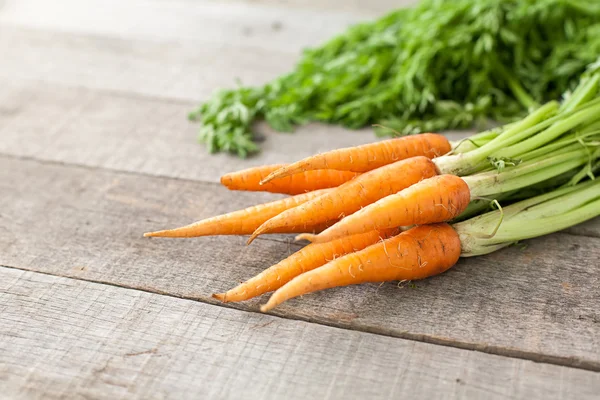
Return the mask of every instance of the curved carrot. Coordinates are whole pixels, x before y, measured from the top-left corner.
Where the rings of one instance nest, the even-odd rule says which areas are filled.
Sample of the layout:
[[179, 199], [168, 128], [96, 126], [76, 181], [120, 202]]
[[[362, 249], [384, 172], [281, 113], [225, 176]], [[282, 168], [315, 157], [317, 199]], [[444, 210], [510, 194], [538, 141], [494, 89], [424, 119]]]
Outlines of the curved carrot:
[[395, 194], [390, 195], [344, 218], [318, 235], [304, 234], [299, 235], [297, 239], [304, 239], [314, 242], [325, 242], [341, 236], [350, 235], [377, 229], [382, 229], [400, 226], [421, 225], [448, 221], [456, 217], [465, 210], [471, 199], [469, 187], [462, 178], [452, 175], [439, 175], [434, 177], [426, 179]]
[[274, 265], [252, 278], [225, 293], [213, 294], [213, 297], [225, 302], [235, 302], [244, 301], [279, 288], [300, 274], [317, 268], [336, 258], [352, 252], [364, 249], [368, 246], [395, 234], [397, 229], [381, 231], [374, 231], [346, 237], [322, 244], [310, 244], [278, 263]]
[[272, 172], [288, 164], [276, 164], [250, 168], [243, 170], [227, 174], [221, 177], [221, 184], [232, 190], [255, 191], [267, 192], [294, 195], [316, 190], [336, 187], [354, 178], [359, 173], [344, 171], [339, 171], [331, 169], [323, 169], [296, 174], [261, 185], [259, 182]]
[[[183, 227], [167, 230], [145, 233], [144, 237], [195, 237], [213, 235], [238, 235], [251, 234], [264, 222], [286, 210], [290, 209], [320, 196], [329, 192], [332, 189], [324, 189], [294, 196], [255, 206], [210, 218], [199, 221]], [[319, 231], [334, 223], [330, 222], [322, 226], [315, 226], [311, 227], [301, 223], [295, 226], [289, 226], [284, 229], [277, 230], [277, 233], [286, 233], [305, 232], [309, 230]]]
[[382, 198], [400, 191], [422, 180], [436, 175], [436, 168], [431, 160], [423, 156], [419, 156], [393, 163], [365, 173], [321, 196], [292, 209], [285, 211], [269, 220], [259, 227], [249, 239], [249, 243], [257, 236], [289, 225], [294, 226], [303, 222], [310, 225], [341, 218], [345, 215], [349, 215]]
[[397, 161], [417, 156], [424, 156], [432, 158], [448, 153], [451, 149], [451, 143], [442, 135], [430, 133], [401, 137], [359, 146], [339, 149], [315, 155], [278, 169], [267, 176], [262, 182], [264, 184], [272, 180], [307, 171], [328, 168], [339, 170], [358, 172], [366, 172]]
[[377, 282], [397, 280], [414, 280], [421, 279], [442, 273], [451, 267], [458, 261], [461, 251], [461, 245], [459, 237], [455, 230], [449, 225], [445, 223], [416, 227], [354, 253], [349, 254], [330, 262], [323, 266], [298, 276], [283, 286], [274, 293], [266, 304], [261, 307], [261, 311], [265, 312], [291, 298], [317, 291], [335, 287], [370, 282]]

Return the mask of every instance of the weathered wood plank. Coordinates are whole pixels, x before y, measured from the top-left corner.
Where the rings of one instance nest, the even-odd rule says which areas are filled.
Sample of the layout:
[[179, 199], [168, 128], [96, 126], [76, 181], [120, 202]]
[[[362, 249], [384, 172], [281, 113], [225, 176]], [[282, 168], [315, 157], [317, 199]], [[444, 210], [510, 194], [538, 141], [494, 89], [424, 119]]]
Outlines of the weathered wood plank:
[[[198, 102], [206, 98], [217, 89], [236, 86], [236, 78], [248, 85], [262, 84], [290, 70], [298, 58], [298, 54], [293, 54], [247, 46], [230, 44], [224, 45], [187, 41], [167, 42], [94, 36], [53, 31], [28, 29], [0, 24], [0, 47], [3, 57], [0, 67], [0, 77], [7, 80], [26, 79], [72, 86], [140, 94], [147, 96]], [[189, 103], [186, 113], [197, 104]]]
[[115, 399], [185, 399], [189, 398], [232, 399], [296, 399], [317, 398], [340, 399], [352, 398], [391, 399], [401, 394], [415, 399], [522, 398], [533, 399], [564, 398], [593, 399], [600, 390], [600, 374], [591, 372], [346, 330], [229, 309], [191, 301], [93, 283], [4, 268], [0, 268], [0, 379], [4, 398], [52, 399], [73, 398]]
[[189, 40], [226, 45], [240, 45], [295, 53], [301, 48], [315, 45], [342, 31], [349, 25], [369, 19], [374, 15], [365, 13], [350, 13], [339, 10], [329, 11], [323, 9], [314, 11], [300, 8], [289, 9], [264, 5], [232, 2], [225, 4], [217, 2], [177, 0], [168, 1], [134, 0], [125, 2], [118, 0], [99, 0], [83, 2], [75, 0], [56, 0], [51, 3], [41, 0], [5, 0], [4, 5], [0, 10], [0, 23], [5, 24], [60, 31], [135, 39], [178, 41]]
[[367, 2], [360, 0], [347, 0], [343, 2], [336, 0], [209, 0], [212, 1], [217, 1], [222, 3], [226, 1], [235, 3], [244, 2], [251, 4], [267, 4], [271, 6], [276, 5], [280, 7], [291, 8], [297, 8], [313, 10], [334, 10], [348, 12], [354, 12], [364, 14], [369, 14], [380, 15], [388, 12], [393, 9], [414, 3], [416, 3], [416, 0], [372, 0]]
[[[117, 0], [88, 2], [84, 5], [74, 0], [60, 0], [49, 6], [47, 2], [37, 0], [17, 1], [5, 1], [0, 9], [0, 48], [5, 56], [2, 70], [10, 76], [36, 75], [43, 80], [53, 81], [65, 79], [80, 85], [106, 85], [124, 90], [135, 88], [136, 92], [152, 92], [161, 96], [177, 96], [185, 92], [188, 98], [206, 97], [211, 90], [195, 90], [197, 86], [214, 88], [233, 85], [236, 78], [247, 84], [259, 84], [289, 70], [298, 58], [303, 47], [319, 44], [345, 29], [348, 25], [374, 17], [368, 11], [373, 6], [350, 2], [339, 3], [329, 13], [322, 10], [331, 7], [331, 2], [285, 2], [283, 7], [250, 1], [246, 3], [178, 0], [174, 1], [139, 0], [125, 3]], [[37, 40], [33, 31], [33, 43], [27, 35], [16, 35], [10, 31], [16, 27], [42, 29]], [[412, 3], [406, 0], [394, 2], [380, 0], [381, 6], [396, 7]], [[343, 12], [347, 8], [355, 10], [355, 14]], [[109, 61], [105, 57], [108, 53], [113, 53]], [[129, 68], [137, 62], [137, 68]]]
[[[178, 103], [96, 91], [91, 89], [104, 89], [152, 96], [189, 99], [199, 96], [206, 97], [216, 88], [230, 84], [236, 74], [253, 83], [266, 80], [291, 66], [290, 59], [277, 62], [277, 54], [229, 47], [229, 51], [207, 46], [197, 50], [191, 46], [183, 49], [179, 45], [157, 44], [82, 37], [0, 28], [0, 49], [7, 61], [0, 63], [2, 91], [0, 95], [0, 129], [4, 138], [0, 143], [0, 152], [37, 158], [192, 179], [216, 181], [223, 173], [255, 165], [289, 161], [290, 157], [304, 157], [319, 151], [374, 141], [376, 137], [367, 130], [350, 132], [340, 128], [314, 124], [300, 129], [293, 135], [275, 133], [264, 127], [258, 128], [265, 135], [262, 154], [246, 161], [223, 154], [210, 156], [196, 140], [197, 125], [188, 122], [186, 116], [197, 105], [192, 102]], [[265, 58], [276, 70], [263, 68]], [[165, 68], [165, 59], [170, 63], [175, 68]], [[76, 87], [64, 88], [64, 84]]]
[[[197, 126], [187, 122], [186, 115], [193, 106], [189, 103], [178, 103], [90, 90], [82, 88], [68, 88], [51, 84], [29, 81], [13, 81], [1, 79], [3, 89], [0, 93], [0, 126], [0, 153], [157, 175], [216, 182], [222, 174], [255, 165], [286, 162], [331, 149], [375, 141], [373, 133], [367, 130], [353, 131], [315, 124], [301, 128], [293, 135], [276, 133], [264, 128], [263, 151], [257, 156], [245, 161], [225, 154], [210, 155], [197, 143], [195, 132]], [[465, 135], [460, 133], [451, 133], [448, 137], [457, 138]]]
[[[229, 192], [213, 184], [158, 178], [6, 158], [0, 158], [0, 224], [0, 264], [31, 270], [142, 289], [212, 302], [211, 293], [226, 290], [241, 280], [247, 279], [289, 254], [297, 245], [261, 240], [250, 246], [244, 246], [242, 237], [204, 238], [185, 240], [150, 240], [140, 237], [144, 231], [186, 223], [263, 200], [263, 196]], [[600, 370], [600, 327], [597, 306], [600, 299], [599, 239], [558, 234], [529, 242], [527, 249], [511, 248], [489, 256], [460, 261], [457, 266], [441, 276], [399, 288], [393, 283], [382, 285], [364, 285], [327, 291], [291, 301], [276, 310], [276, 314], [359, 330], [477, 349], [484, 351]], [[264, 297], [238, 306], [255, 311]]]

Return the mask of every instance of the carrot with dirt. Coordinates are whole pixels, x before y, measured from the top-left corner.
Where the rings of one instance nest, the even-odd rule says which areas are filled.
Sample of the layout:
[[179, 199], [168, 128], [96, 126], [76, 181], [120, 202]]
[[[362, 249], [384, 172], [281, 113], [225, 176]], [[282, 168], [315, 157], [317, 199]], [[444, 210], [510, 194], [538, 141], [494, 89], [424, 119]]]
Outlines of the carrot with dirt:
[[[281, 199], [267, 203], [249, 207], [244, 209], [202, 220], [189, 225], [173, 229], [145, 233], [144, 237], [160, 237], [183, 238], [196, 237], [214, 235], [244, 235], [253, 233], [261, 224], [284, 211], [295, 207], [306, 202], [328, 193], [331, 189], [323, 189]], [[274, 233], [295, 233], [311, 231], [319, 232], [328, 226], [332, 225], [334, 221], [325, 222], [311, 227], [301, 223], [295, 226], [287, 226], [283, 229], [272, 232]]]
[[249, 243], [259, 235], [290, 226], [296, 226], [301, 224], [314, 225], [327, 221], [338, 219], [355, 212], [364, 207], [380, 199], [397, 192], [422, 180], [437, 175], [436, 169], [431, 160], [423, 156], [419, 156], [396, 162], [362, 174], [350, 181], [345, 183], [325, 194], [294, 208], [287, 210], [267, 221], [254, 232], [248, 242]]
[[394, 162], [417, 156], [424, 156], [431, 159], [447, 153], [451, 150], [451, 143], [442, 135], [430, 133], [420, 134], [391, 139], [359, 146], [344, 148], [318, 154], [280, 168], [271, 173], [260, 183], [264, 185], [273, 180], [312, 170], [329, 169], [357, 172], [366, 172]]
[[364, 249], [368, 246], [393, 235], [399, 231], [396, 229], [381, 231], [374, 231], [341, 238], [330, 242], [319, 244], [309, 244], [292, 255], [262, 272], [258, 275], [230, 290], [224, 293], [213, 294], [213, 297], [225, 302], [237, 302], [247, 300], [262, 294], [278, 289], [292, 279], [301, 274], [319, 267], [330, 261], [347, 254]]
[[294, 174], [280, 179], [276, 179], [262, 186], [259, 182], [272, 172], [287, 165], [285, 164], [270, 165], [254, 167], [235, 172], [229, 173], [221, 177], [220, 182], [230, 190], [253, 191], [267, 192], [294, 195], [317, 190], [336, 187], [356, 177], [358, 173], [346, 171], [340, 171], [332, 169], [322, 169]]
[[460, 257], [476, 256], [490, 253], [520, 241], [562, 230], [600, 215], [600, 180], [591, 180], [563, 188], [515, 203], [503, 209], [496, 210], [453, 225], [442, 223], [415, 227], [358, 251], [336, 259], [320, 267], [297, 276], [277, 290], [261, 308], [264, 313], [291, 298], [330, 288], [370, 282], [380, 282], [402, 280], [418, 280], [442, 273], [456, 264]]

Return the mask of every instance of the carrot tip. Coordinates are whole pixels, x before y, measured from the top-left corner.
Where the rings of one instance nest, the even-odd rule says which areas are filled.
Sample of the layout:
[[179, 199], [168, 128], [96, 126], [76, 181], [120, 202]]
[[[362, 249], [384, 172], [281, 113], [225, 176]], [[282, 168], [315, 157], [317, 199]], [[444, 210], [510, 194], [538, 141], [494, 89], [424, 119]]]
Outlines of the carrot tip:
[[272, 307], [267, 304], [263, 304], [265, 305], [260, 306], [260, 311], [264, 313], [269, 311]]
[[250, 245], [256, 238], [267, 230], [267, 229], [262, 226], [255, 230], [247, 241], [247, 245]]
[[216, 294], [212, 294], [212, 297], [221, 301], [224, 303], [226, 303], [226, 293], [218, 293]]
[[316, 240], [317, 240], [318, 235], [311, 234], [307, 233], [302, 233], [304, 234], [300, 234], [295, 237], [295, 241], [306, 240], [308, 241], [313, 242]]
[[152, 237], [156, 236], [159, 232], [147, 232], [143, 234], [143, 237]]
[[271, 181], [273, 179], [268, 176], [267, 177], [259, 182], [259, 186], [260, 184], [261, 186]]
[[284, 168], [280, 168], [270, 173], [264, 178], [261, 180], [259, 184], [262, 185], [266, 184], [267, 183], [276, 178], [278, 178], [281, 173], [285, 173], [285, 169]]

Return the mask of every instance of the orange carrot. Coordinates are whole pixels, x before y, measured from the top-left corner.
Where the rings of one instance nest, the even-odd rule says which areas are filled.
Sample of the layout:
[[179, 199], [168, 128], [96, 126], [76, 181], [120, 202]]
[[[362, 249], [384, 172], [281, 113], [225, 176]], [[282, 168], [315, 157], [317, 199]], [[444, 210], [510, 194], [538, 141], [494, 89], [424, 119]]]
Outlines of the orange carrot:
[[379, 282], [397, 280], [414, 280], [421, 279], [442, 273], [454, 265], [458, 261], [461, 251], [461, 243], [458, 235], [452, 227], [445, 223], [416, 227], [368, 247], [360, 251], [352, 253], [332, 261], [318, 268], [300, 275], [290, 281], [275, 292], [266, 304], [261, 307], [261, 311], [265, 312], [291, 298], [317, 291], [335, 287], [370, 282]]
[[276, 164], [251, 168], [227, 174], [221, 177], [221, 184], [232, 190], [258, 191], [294, 195], [316, 190], [336, 187], [354, 178], [358, 173], [328, 169], [323, 169], [296, 174], [261, 185], [259, 182], [272, 172], [286, 165], [287, 164]]
[[322, 222], [341, 218], [345, 215], [349, 215], [374, 202], [389, 195], [393, 194], [422, 180], [436, 175], [436, 168], [430, 159], [423, 156], [419, 156], [393, 163], [365, 173], [321, 196], [289, 210], [285, 211], [269, 220], [259, 227], [251, 236], [249, 243], [257, 236], [287, 226], [294, 226], [304, 223], [312, 225]]
[[237, 302], [247, 300], [262, 294], [278, 289], [298, 275], [321, 266], [332, 260], [349, 253], [364, 249], [368, 246], [393, 235], [397, 233], [397, 229], [381, 231], [374, 231], [342, 238], [330, 242], [319, 244], [310, 244], [277, 264], [272, 266], [256, 276], [225, 293], [213, 294], [213, 297], [225, 302]]
[[[320, 196], [329, 192], [332, 189], [323, 189], [286, 198], [267, 203], [249, 207], [245, 209], [202, 220], [186, 226], [174, 229], [145, 233], [144, 236], [149, 237], [195, 237], [211, 235], [238, 235], [251, 234], [264, 222], [284, 211], [290, 209]], [[333, 224], [333, 222], [326, 222], [321, 226], [311, 226], [301, 223], [278, 230], [277, 233], [289, 233], [313, 231], [319, 231]]]
[[339, 149], [312, 156], [278, 169], [267, 176], [262, 182], [263, 184], [272, 180], [307, 171], [328, 168], [339, 170], [358, 172], [366, 172], [397, 161], [417, 156], [425, 156], [429, 158], [437, 157], [447, 153], [451, 150], [451, 143], [443, 136], [438, 134], [427, 133], [391, 139], [359, 146]]
[[344, 218], [318, 235], [305, 234], [299, 235], [297, 239], [304, 239], [314, 242], [324, 242], [343, 236], [366, 232], [373, 230], [402, 226], [418, 225], [448, 221], [456, 217], [464, 211], [471, 199], [469, 186], [462, 178], [452, 175], [439, 175], [424, 180], [397, 193], [386, 197]]

